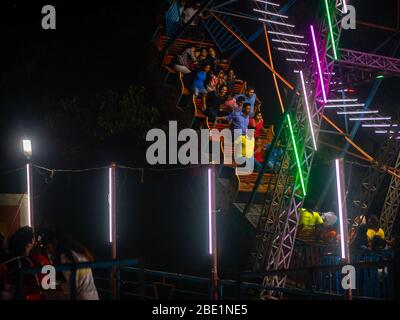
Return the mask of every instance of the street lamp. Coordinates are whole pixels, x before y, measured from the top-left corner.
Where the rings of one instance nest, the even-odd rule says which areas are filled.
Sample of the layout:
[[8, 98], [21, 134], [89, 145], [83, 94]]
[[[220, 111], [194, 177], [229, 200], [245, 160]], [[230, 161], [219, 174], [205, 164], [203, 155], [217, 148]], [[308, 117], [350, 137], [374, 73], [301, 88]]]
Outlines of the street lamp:
[[33, 228], [34, 224], [33, 217], [33, 195], [32, 188], [33, 190], [32, 183], [32, 164], [30, 158], [31, 160], [32, 154], [32, 147], [31, 140], [25, 139], [22, 140], [23, 152], [28, 161], [26, 165], [26, 172], [27, 186], [28, 208], [28, 226]]
[[23, 141], [22, 139], [23, 151], [23, 152], [26, 158], [29, 159], [31, 158], [32, 154], [32, 149], [31, 140], [24, 139]]

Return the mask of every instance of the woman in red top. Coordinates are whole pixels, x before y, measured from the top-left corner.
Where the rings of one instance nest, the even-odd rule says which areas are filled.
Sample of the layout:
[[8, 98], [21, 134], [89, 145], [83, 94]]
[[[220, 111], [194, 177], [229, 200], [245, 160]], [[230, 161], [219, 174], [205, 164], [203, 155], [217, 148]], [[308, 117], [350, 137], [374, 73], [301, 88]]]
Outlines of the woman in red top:
[[255, 144], [254, 157], [257, 162], [261, 164], [264, 160], [264, 156], [265, 150], [263, 149], [262, 142], [260, 138], [258, 138], [255, 140]]
[[255, 116], [254, 118], [250, 120], [249, 125], [250, 128], [254, 128], [255, 130], [254, 137], [256, 138], [260, 136], [261, 135], [261, 131], [265, 130], [263, 118], [261, 112], [256, 112]]

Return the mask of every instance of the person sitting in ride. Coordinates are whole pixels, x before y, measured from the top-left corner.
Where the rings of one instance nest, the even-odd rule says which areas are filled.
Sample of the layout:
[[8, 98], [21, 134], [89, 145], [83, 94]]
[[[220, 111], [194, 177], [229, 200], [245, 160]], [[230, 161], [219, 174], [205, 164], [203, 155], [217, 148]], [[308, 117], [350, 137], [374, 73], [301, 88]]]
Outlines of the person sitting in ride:
[[210, 67], [209, 65], [205, 65], [201, 71], [198, 71], [192, 85], [193, 94], [197, 97], [199, 94], [206, 95], [208, 91], [207, 90], [205, 87], [205, 82], [207, 78], [208, 72], [210, 71]]
[[199, 68], [201, 68], [205, 66], [207, 64], [208, 52], [207, 48], [201, 48], [200, 51], [199, 56], [198, 54], [197, 60]]
[[191, 73], [194, 69], [194, 65], [197, 64], [197, 60], [195, 54], [195, 46], [193, 45], [188, 45], [183, 51], [183, 52], [176, 57], [175, 62], [173, 67], [176, 72], [181, 72], [179, 73], [187, 74]]
[[378, 218], [374, 215], [367, 217], [367, 221], [368, 231], [367, 229], [368, 246], [373, 250], [380, 250], [389, 249], [391, 245], [391, 243], [385, 240], [385, 234], [383, 230], [383, 229], [379, 227], [379, 222]]
[[351, 242], [351, 246], [352, 250], [357, 251], [371, 250], [368, 246], [368, 239], [367, 235], [368, 227], [366, 224], [360, 224], [354, 231], [354, 236]]
[[[308, 209], [302, 208], [300, 212], [300, 220], [298, 230], [298, 234], [299, 238], [307, 240], [314, 240], [315, 236], [316, 228], [324, 224], [324, 221], [321, 216], [319, 212], [313, 211], [313, 209]], [[313, 200], [309, 199], [306, 204], [308, 208], [315, 208]]]
[[257, 113], [256, 111], [254, 118], [250, 119], [250, 121], [249, 126], [254, 127], [255, 131], [255, 136], [256, 138], [260, 136], [262, 132], [266, 132], [266, 130], [264, 127], [264, 121], [262, 115], [262, 113], [258, 111]]
[[317, 234], [318, 232], [317, 239], [327, 243], [336, 242], [337, 233], [336, 228], [337, 230], [337, 219], [338, 221], [336, 214], [333, 212], [326, 212], [321, 214], [321, 217], [323, 221], [323, 225], [319, 225], [317, 228]]
[[[268, 171], [273, 172], [273, 171], [280, 167], [281, 161], [282, 158], [284, 154], [284, 150], [281, 148], [281, 144], [280, 141], [278, 141], [275, 148], [271, 150], [270, 155], [267, 161], [267, 167]], [[267, 144], [266, 146], [266, 150], [268, 150], [271, 148], [271, 144]]]

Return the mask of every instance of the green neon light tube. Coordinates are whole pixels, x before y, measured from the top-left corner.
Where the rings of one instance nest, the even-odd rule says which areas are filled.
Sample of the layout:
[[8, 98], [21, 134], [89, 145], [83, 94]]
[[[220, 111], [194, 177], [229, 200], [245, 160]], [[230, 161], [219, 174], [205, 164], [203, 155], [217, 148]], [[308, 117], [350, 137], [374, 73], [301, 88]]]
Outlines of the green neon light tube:
[[326, 14], [327, 12], [328, 22], [331, 38], [332, 46], [335, 60], [337, 60], [338, 59], [336, 47], [334, 38], [333, 27], [330, 12], [328, 2], [328, 0], [325, 0]]
[[287, 114], [287, 117], [290, 131], [294, 148], [296, 160], [302, 187], [304, 196], [306, 196], [306, 190], [304, 182], [303, 174], [301, 169], [301, 165], [299, 157], [296, 143], [294, 135], [292, 123], [289, 114]]

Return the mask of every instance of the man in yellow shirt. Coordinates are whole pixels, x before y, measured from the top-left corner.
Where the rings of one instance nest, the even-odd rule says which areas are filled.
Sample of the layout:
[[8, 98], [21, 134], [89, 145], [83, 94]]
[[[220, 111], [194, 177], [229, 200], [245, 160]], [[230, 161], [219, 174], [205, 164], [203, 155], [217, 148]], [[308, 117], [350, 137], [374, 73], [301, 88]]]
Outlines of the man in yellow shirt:
[[317, 227], [324, 224], [324, 222], [321, 216], [318, 212], [302, 208], [301, 210], [299, 226], [298, 231], [299, 238], [310, 239], [310, 238], [314, 239], [316, 226]]
[[367, 221], [368, 231], [367, 229], [368, 246], [374, 250], [381, 250], [385, 249], [388, 243], [385, 239], [385, 234], [383, 230], [379, 226], [379, 221], [377, 217], [373, 215], [369, 217], [368, 217]]
[[385, 239], [385, 235], [383, 229], [379, 228], [379, 222], [377, 217], [373, 215], [369, 217], [368, 216], [367, 226], [368, 224], [368, 229], [367, 233], [368, 241], [371, 241], [375, 238], [373, 237], [378, 237], [383, 240]]

